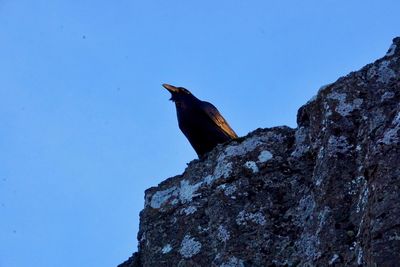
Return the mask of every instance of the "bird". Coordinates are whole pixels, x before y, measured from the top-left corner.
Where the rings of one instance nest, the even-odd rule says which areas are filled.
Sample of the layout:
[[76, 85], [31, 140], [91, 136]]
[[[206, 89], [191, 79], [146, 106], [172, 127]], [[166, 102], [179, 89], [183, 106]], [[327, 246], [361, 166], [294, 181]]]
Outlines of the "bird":
[[203, 101], [194, 96], [190, 91], [182, 87], [178, 87], [163, 83], [162, 86], [170, 92], [172, 97], [169, 99], [175, 103], [179, 127], [190, 143], [200, 159], [204, 158], [206, 154], [219, 144], [238, 138], [237, 135], [215, 106], [209, 102]]

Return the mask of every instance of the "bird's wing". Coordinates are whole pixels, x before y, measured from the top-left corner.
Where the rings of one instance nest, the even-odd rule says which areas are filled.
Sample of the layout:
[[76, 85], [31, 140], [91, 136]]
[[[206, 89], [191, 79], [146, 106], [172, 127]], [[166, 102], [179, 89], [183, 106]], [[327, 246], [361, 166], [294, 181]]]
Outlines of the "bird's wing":
[[208, 102], [204, 101], [201, 102], [202, 109], [211, 120], [228, 136], [231, 138], [235, 138], [239, 137], [237, 135], [229, 125], [225, 119], [224, 119], [215, 106]]

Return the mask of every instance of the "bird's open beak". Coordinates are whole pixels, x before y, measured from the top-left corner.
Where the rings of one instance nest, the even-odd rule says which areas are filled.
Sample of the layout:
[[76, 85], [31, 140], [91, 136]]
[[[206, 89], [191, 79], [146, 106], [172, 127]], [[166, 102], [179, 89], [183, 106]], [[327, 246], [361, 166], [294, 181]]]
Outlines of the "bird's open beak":
[[162, 84], [163, 87], [168, 90], [171, 94], [176, 93], [180, 90], [176, 87], [168, 84]]

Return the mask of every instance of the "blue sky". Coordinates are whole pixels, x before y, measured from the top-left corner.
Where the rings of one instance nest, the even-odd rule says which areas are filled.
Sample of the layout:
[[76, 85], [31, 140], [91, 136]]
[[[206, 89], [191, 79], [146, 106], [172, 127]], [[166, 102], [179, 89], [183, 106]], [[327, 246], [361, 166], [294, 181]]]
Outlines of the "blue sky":
[[295, 127], [297, 109], [316, 93], [318, 88], [384, 55], [393, 37], [400, 35], [399, 1], [340, 0], [312, 1], [246, 1], [242, 0], [202, 1], [134, 1], [0, 0], [0, 267], [30, 267], [115, 266], [126, 259], [136, 250], [139, 212], [143, 207], [144, 190], [171, 176], [179, 174], [196, 155], [178, 128], [174, 105], [168, 100], [169, 94], [161, 86], [163, 82], [188, 88], [199, 98], [214, 103], [240, 136], [257, 128], [284, 125]]

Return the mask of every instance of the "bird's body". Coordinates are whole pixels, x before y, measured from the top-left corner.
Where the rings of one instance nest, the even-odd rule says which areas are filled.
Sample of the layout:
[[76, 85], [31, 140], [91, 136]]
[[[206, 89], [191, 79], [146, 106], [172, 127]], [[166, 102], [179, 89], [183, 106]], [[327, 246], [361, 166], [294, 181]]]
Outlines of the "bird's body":
[[236, 134], [219, 112], [216, 107], [209, 103], [198, 99], [187, 90], [183, 88], [164, 84], [163, 86], [170, 91], [172, 95], [171, 100], [175, 102], [179, 127], [189, 141], [200, 158], [201, 158], [219, 144], [237, 138]]

